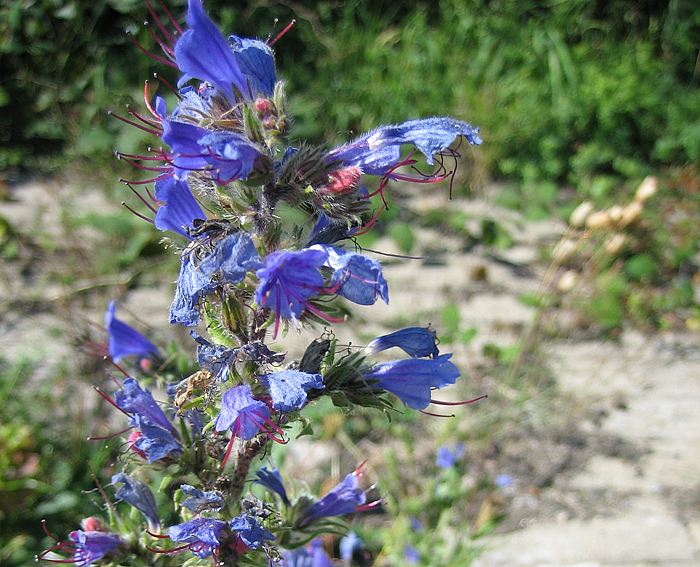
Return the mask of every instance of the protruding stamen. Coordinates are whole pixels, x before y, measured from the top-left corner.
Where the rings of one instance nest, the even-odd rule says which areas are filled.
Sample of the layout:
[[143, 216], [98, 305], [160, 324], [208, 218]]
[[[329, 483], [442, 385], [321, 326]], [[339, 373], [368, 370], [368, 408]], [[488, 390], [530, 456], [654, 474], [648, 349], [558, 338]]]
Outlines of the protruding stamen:
[[182, 100], [182, 96], [169, 81], [162, 77], [157, 73], [154, 73], [153, 75], [155, 79], [162, 83], [163, 84], [174, 94], [178, 97], [178, 99]]
[[[161, 22], [157, 14], [153, 8], [151, 3], [149, 0], [145, 0], [146, 5], [148, 10], [156, 24], [158, 28], [165, 37], [167, 41], [171, 44], [175, 41], [174, 37]], [[169, 47], [173, 47], [170, 44]]]
[[[156, 213], [157, 209], [150, 203], [131, 185], [127, 184], [127, 186], [138, 199], [148, 208], [151, 212]], [[156, 202], [153, 198], [149, 191], [147, 192], [153, 201]]]
[[149, 86], [148, 79], [144, 83], [144, 99], [146, 106], [151, 114], [159, 121], [162, 121], [162, 119], [153, 108], [150, 101]]
[[295, 25], [297, 19], [293, 19], [279, 32], [272, 41], [268, 42], [268, 46], [272, 46], [278, 41]]
[[448, 418], [452, 418], [456, 417], [456, 414], [451, 414], [447, 415], [443, 414], [438, 414], [430, 412], [423, 410], [418, 410], [419, 412], [433, 417]]
[[117, 119], [125, 123], [144, 131], [158, 136], [162, 135], [162, 130], [158, 130], [154, 128], [150, 128], [121, 116], [116, 114], [112, 110], [108, 111], [108, 115]]
[[177, 31], [177, 32], [181, 34], [183, 30], [166, 5], [163, 0], [158, 0], [161, 7], [166, 14], [166, 15]]
[[121, 203], [122, 207], [123, 206], [133, 214], [139, 218], [149, 223], [149, 224], [153, 224], [154, 220], [149, 218], [142, 214], [134, 210], [133, 208], [123, 201]]
[[140, 44], [133, 36], [131, 32], [127, 31], [127, 35], [128, 35], [132, 43], [145, 55], [153, 60], [173, 68], [178, 69], [177, 65], [171, 60], [155, 54], [147, 50], [143, 47]]
[[131, 426], [120, 431], [106, 435], [100, 436], [88, 436], [86, 439], [89, 441], [98, 441], [110, 439], [117, 437], [123, 434], [131, 429]]
[[126, 415], [126, 416], [131, 417], [129, 413], [123, 409], [107, 394], [103, 390], [97, 386], [93, 386], [93, 389], [105, 400], [117, 409]]
[[488, 397], [488, 395], [482, 395], [480, 396], [469, 400], [454, 402], [450, 402], [431, 399], [430, 402], [432, 404], [447, 406], [458, 406], [471, 404], [479, 401]]

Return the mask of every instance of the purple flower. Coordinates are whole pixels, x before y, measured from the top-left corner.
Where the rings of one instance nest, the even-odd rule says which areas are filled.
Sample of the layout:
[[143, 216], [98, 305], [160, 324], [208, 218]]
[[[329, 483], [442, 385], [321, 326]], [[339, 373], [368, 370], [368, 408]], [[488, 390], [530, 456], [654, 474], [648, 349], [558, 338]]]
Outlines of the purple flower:
[[452, 354], [445, 354], [433, 359], [409, 359], [397, 360], [379, 364], [374, 367], [363, 376], [367, 380], [376, 381], [375, 386], [388, 391], [400, 398], [406, 405], [414, 409], [424, 409], [429, 405], [431, 398], [431, 390], [454, 383], [460, 374], [458, 368], [449, 360]]
[[354, 165], [360, 167], [364, 173], [372, 175], [383, 175], [401, 161], [401, 147], [406, 144], [412, 144], [426, 156], [427, 164], [432, 165], [434, 155], [447, 149], [459, 136], [464, 136], [470, 144], [477, 145], [481, 143], [477, 129], [464, 122], [445, 117], [435, 117], [408, 121], [398, 125], [388, 125], [380, 127], [347, 144], [337, 147], [327, 154], [328, 162], [339, 161], [344, 165]]
[[407, 544], [404, 548], [404, 557], [407, 564], [411, 565], [415, 565], [419, 563], [421, 559], [421, 556], [418, 550], [412, 546]]
[[180, 38], [175, 47], [175, 57], [178, 67], [185, 74], [179, 81], [180, 86], [191, 78], [196, 78], [214, 85], [231, 103], [235, 103], [237, 92], [243, 95], [247, 94], [246, 79], [240, 68], [228, 41], [224, 37], [206, 13], [200, 0], [189, 0], [188, 7], [187, 22], [188, 28]]
[[414, 358], [428, 357], [435, 358], [440, 354], [436, 344], [436, 335], [431, 329], [422, 327], [408, 327], [373, 339], [367, 346], [365, 350], [368, 354], [373, 354], [394, 347], [400, 348], [410, 356]]
[[279, 470], [275, 468], [270, 470], [265, 467], [261, 467], [256, 473], [256, 477], [255, 482], [264, 486], [279, 495], [287, 506], [290, 504]]
[[248, 271], [256, 270], [261, 264], [257, 251], [249, 235], [241, 232], [229, 235], [217, 243], [212, 253], [203, 259], [196, 266], [192, 261], [192, 255], [188, 249], [184, 251], [181, 260], [181, 266], [174, 299], [170, 309], [170, 323], [188, 326], [195, 326], [199, 321], [200, 316], [198, 306], [200, 299], [215, 289], [217, 285], [225, 283], [234, 284], [240, 282]]
[[514, 479], [511, 475], [505, 474], [498, 474], [494, 480], [494, 484], [499, 488], [506, 488], [510, 486], [514, 483]]
[[239, 385], [228, 390], [222, 395], [221, 411], [215, 422], [215, 429], [220, 432], [231, 429], [232, 437], [238, 437], [244, 440], [249, 440], [260, 432], [265, 430], [265, 424], [269, 421], [270, 411], [264, 403], [254, 399], [249, 385]]
[[436, 459], [436, 465], [441, 468], [446, 469], [453, 468], [457, 461], [463, 457], [465, 448], [464, 443], [460, 443], [451, 448], [445, 445], [438, 448]]
[[356, 471], [349, 474], [323, 497], [307, 508], [302, 515], [298, 523], [302, 527], [310, 523], [319, 518], [342, 515], [354, 512], [367, 501], [364, 491], [359, 486], [359, 473]]
[[323, 380], [321, 374], [310, 374], [305, 372], [294, 370], [285, 370], [259, 376], [259, 378], [262, 384], [266, 385], [269, 389], [272, 400], [272, 407], [277, 410], [283, 412], [295, 411], [300, 409], [305, 405], [307, 398], [307, 392], [311, 389], [324, 389]]
[[148, 524], [149, 530], [157, 532], [160, 528], [160, 523], [155, 498], [149, 487], [143, 483], [123, 473], [119, 473], [112, 476], [111, 480], [112, 484], [123, 484], [114, 492], [117, 498], [130, 504], [144, 515]]
[[198, 363], [202, 369], [209, 371], [218, 382], [225, 382], [229, 377], [229, 371], [230, 367], [234, 362], [238, 351], [221, 345], [215, 345], [198, 336], [193, 330], [192, 334], [197, 344], [197, 357]]
[[253, 98], [258, 95], [272, 96], [276, 82], [276, 75], [274, 55], [272, 50], [267, 43], [256, 39], [241, 38], [231, 34], [228, 39], [233, 50], [235, 59], [246, 80], [246, 87], [245, 94]]
[[187, 522], [168, 528], [168, 535], [171, 540], [187, 544], [190, 551], [199, 558], [206, 558], [212, 555], [218, 548], [220, 544], [219, 536], [222, 530], [227, 525], [224, 521], [206, 518], [197, 517]]
[[320, 249], [309, 248], [296, 251], [276, 251], [264, 258], [264, 267], [258, 270], [256, 274], [259, 279], [259, 283], [256, 292], [256, 302], [260, 305], [272, 309], [276, 315], [276, 327], [274, 335], [276, 336], [280, 317], [287, 319], [297, 320], [309, 305], [309, 300], [320, 293], [324, 286], [323, 278], [319, 270], [327, 260], [327, 251]]
[[150, 392], [141, 388], [136, 380], [132, 378], [126, 378], [123, 384], [123, 388], [115, 394], [115, 402], [118, 407], [130, 415], [129, 423], [137, 429], [130, 437], [130, 444], [151, 463], [155, 461], [166, 457], [172, 453], [182, 451], [182, 447], [175, 437], [175, 429], [153, 398]]
[[116, 306], [114, 301], [110, 301], [105, 316], [105, 326], [107, 330], [109, 338], [109, 353], [111, 358], [116, 362], [127, 356], [135, 355], [141, 357], [145, 357], [151, 354], [158, 355], [158, 349], [143, 335], [128, 325], [116, 318]]
[[75, 530], [68, 535], [74, 549], [70, 562], [79, 567], [86, 567], [98, 561], [113, 550], [122, 543], [118, 535], [99, 531], [89, 531]]
[[229, 523], [230, 529], [237, 534], [240, 539], [248, 548], [255, 549], [259, 548], [266, 541], [271, 541], [275, 539], [274, 535], [260, 525], [256, 519], [250, 516], [242, 514], [232, 519]]
[[388, 304], [388, 285], [383, 276], [380, 264], [374, 260], [361, 254], [349, 252], [329, 246], [324, 247], [328, 254], [327, 266], [331, 267], [334, 271], [330, 284], [333, 289], [337, 289], [338, 294], [355, 303], [362, 305], [373, 305], [379, 297]]
[[172, 231], [191, 239], [185, 228], [192, 228], [194, 219], [207, 219], [205, 214], [194, 197], [187, 183], [177, 179], [173, 176], [165, 176], [157, 179], [155, 183], [155, 198], [163, 204], [157, 210], [154, 220], [155, 227], [163, 231]]
[[355, 552], [364, 549], [364, 544], [354, 531], [350, 531], [347, 535], [340, 540], [339, 549], [340, 547], [340, 556], [343, 561], [350, 562]]
[[218, 492], [208, 491], [203, 491], [187, 484], [181, 484], [180, 489], [186, 497], [182, 504], [186, 508], [194, 513], [198, 514], [206, 510], [219, 510], [223, 507], [224, 503], [223, 497]]
[[299, 548], [292, 551], [284, 551], [283, 558], [282, 567], [332, 567], [332, 561], [323, 548], [322, 543], [320, 539], [316, 539], [311, 544], [304, 548]]

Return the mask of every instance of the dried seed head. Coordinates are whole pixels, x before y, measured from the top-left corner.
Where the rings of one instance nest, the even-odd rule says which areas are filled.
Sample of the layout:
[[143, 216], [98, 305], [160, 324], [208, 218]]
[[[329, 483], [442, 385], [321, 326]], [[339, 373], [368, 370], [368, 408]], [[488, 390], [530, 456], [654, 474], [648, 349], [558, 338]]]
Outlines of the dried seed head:
[[636, 200], [629, 203], [623, 210], [619, 225], [624, 228], [638, 221], [640, 218], [643, 208], [642, 202]]
[[568, 270], [561, 276], [557, 284], [557, 288], [559, 292], [564, 294], [568, 293], [573, 290], [576, 285], [578, 281], [578, 274], [572, 270]]
[[647, 176], [642, 182], [638, 188], [635, 195], [635, 201], [643, 203], [653, 196], [657, 192], [658, 188], [658, 178], [654, 176]]
[[620, 233], [616, 233], [606, 240], [604, 244], [604, 248], [607, 253], [611, 255], [615, 256], [621, 253], [624, 249], [627, 243], [628, 239], [626, 235]]
[[613, 225], [608, 211], [598, 211], [592, 213], [586, 220], [586, 225], [589, 229], [596, 230], [601, 230], [609, 228]]
[[594, 209], [593, 204], [589, 201], [584, 201], [576, 207], [572, 213], [571, 213], [569, 221], [570, 225], [576, 228], [580, 228], [584, 226], [588, 217], [593, 213]]
[[570, 239], [566, 238], [562, 238], [555, 246], [553, 250], [553, 261], [557, 264], [561, 265], [564, 264], [574, 257], [578, 248], [577, 243]]

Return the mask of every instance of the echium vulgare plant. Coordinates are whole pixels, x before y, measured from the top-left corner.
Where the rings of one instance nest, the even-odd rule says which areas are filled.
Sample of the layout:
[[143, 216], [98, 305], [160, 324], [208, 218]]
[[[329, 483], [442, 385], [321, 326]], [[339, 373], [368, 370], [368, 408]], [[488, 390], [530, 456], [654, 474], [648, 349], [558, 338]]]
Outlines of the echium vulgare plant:
[[[285, 141], [291, 122], [287, 113], [283, 81], [278, 81], [272, 47], [289, 26], [271, 41], [223, 36], [204, 10], [201, 0], [190, 0], [184, 28], [165, 7], [146, 3], [155, 25], [149, 26], [164, 55], [147, 54], [181, 73], [176, 87], [170, 86], [175, 105], [168, 108], [165, 99], [145, 91], [146, 113], [120, 118], [161, 138], [162, 144], [145, 155], [118, 154], [133, 165], [156, 174], [154, 179], [128, 183], [155, 216], [146, 219], [169, 235], [170, 247], [180, 246], [180, 266], [169, 322], [190, 328], [196, 347], [196, 366], [186, 379], [164, 362], [156, 345], [117, 317], [114, 302], [105, 312], [109, 357], [124, 376], [114, 376], [115, 391], [96, 390], [124, 416], [126, 444], [109, 486], [98, 485], [106, 503], [105, 516], [88, 518], [63, 540], [44, 529], [57, 543], [39, 555], [42, 561], [88, 565], [223, 565], [320, 566], [333, 564], [317, 537], [328, 534], [343, 535], [348, 529], [341, 516], [381, 507], [381, 500], [368, 497], [362, 481], [363, 463], [320, 498], [301, 493], [266, 459], [271, 443], [288, 443], [290, 429], [297, 421], [305, 425], [304, 407], [325, 395], [348, 411], [361, 406], [391, 411], [396, 398], [411, 409], [424, 411], [431, 404], [460, 404], [433, 399], [433, 391], [455, 382], [460, 373], [448, 354], [440, 354], [433, 330], [413, 326], [376, 338], [365, 349], [339, 348], [329, 327], [343, 320], [338, 298], [365, 306], [390, 299], [380, 263], [346, 244], [376, 224], [389, 181], [435, 183], [453, 175], [443, 164], [458, 155], [450, 146], [462, 139], [479, 145], [478, 129], [445, 116], [382, 126], [334, 149], [305, 145], [291, 146]], [[297, 361], [274, 347], [289, 329], [316, 324], [326, 327]], [[403, 351], [403, 358], [375, 363], [372, 355], [395, 346]], [[157, 402], [149, 385], [167, 386], [167, 399]], [[423, 154], [429, 173], [418, 168], [419, 154]], [[152, 182], [155, 190], [138, 191]]]

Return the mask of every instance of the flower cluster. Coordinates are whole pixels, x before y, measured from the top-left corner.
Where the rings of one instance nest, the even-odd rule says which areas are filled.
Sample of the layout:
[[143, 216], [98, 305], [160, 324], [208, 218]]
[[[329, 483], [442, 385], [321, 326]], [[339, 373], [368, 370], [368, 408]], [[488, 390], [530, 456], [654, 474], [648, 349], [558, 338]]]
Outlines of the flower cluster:
[[[150, 564], [150, 554], [192, 565], [216, 564], [331, 565], [317, 537], [346, 530], [337, 518], [382, 506], [380, 500], [370, 500], [361, 484], [363, 464], [320, 498], [311, 497], [293, 483], [286, 487], [278, 470], [259, 465], [270, 443], [288, 443], [288, 429], [303, 419], [303, 408], [324, 395], [347, 407], [391, 408], [396, 397], [409, 408], [424, 411], [431, 404], [458, 405], [433, 399], [433, 391], [454, 383], [460, 374], [450, 355], [439, 351], [434, 330], [412, 326], [374, 339], [365, 349], [339, 349], [330, 331], [311, 343], [300, 360], [290, 360], [275, 342], [290, 329], [343, 322], [343, 302], [365, 305], [389, 301], [389, 287], [378, 261], [348, 246], [355, 236], [373, 227], [384, 207], [384, 192], [392, 180], [434, 184], [452, 177], [444, 162], [459, 155], [450, 147], [460, 140], [479, 145], [478, 130], [464, 122], [441, 116], [382, 126], [334, 149], [286, 143], [289, 126], [284, 83], [278, 79], [272, 47], [283, 34], [270, 41], [223, 35], [205, 12], [201, 0], [190, 0], [184, 29], [161, 2], [159, 11], [146, 2], [155, 24], [150, 27], [164, 54], [147, 53], [157, 61], [178, 70], [179, 79], [169, 94], [152, 97], [147, 83], [144, 100], [150, 116], [130, 111], [131, 118], [119, 118], [160, 138], [144, 155], [118, 153], [119, 157], [156, 177], [126, 182], [153, 214], [149, 220], [158, 230], [166, 231], [172, 248], [178, 249], [180, 266], [169, 316], [171, 323], [189, 328], [196, 345], [196, 361], [185, 375], [143, 334], [116, 317], [115, 303], [110, 303], [105, 316], [109, 357], [124, 376], [112, 376], [119, 385], [111, 392], [99, 387], [98, 392], [126, 417], [126, 450], [110, 483], [116, 499], [108, 504], [113, 512], [122, 501], [138, 512], [130, 515], [111, 513], [110, 532], [98, 526], [70, 533], [69, 543], [58, 543], [41, 555], [44, 560], [78, 564]], [[373, 355], [395, 347], [406, 353], [396, 360], [374, 362]], [[344, 545], [346, 559], [363, 546], [353, 534]], [[255, 483], [263, 487], [263, 498], [249, 494], [252, 467]], [[56, 552], [71, 554], [69, 559], [51, 559]], [[418, 167], [421, 153], [429, 172]], [[295, 215], [279, 214], [282, 209], [297, 211]], [[163, 524], [162, 518], [182, 520]]]

